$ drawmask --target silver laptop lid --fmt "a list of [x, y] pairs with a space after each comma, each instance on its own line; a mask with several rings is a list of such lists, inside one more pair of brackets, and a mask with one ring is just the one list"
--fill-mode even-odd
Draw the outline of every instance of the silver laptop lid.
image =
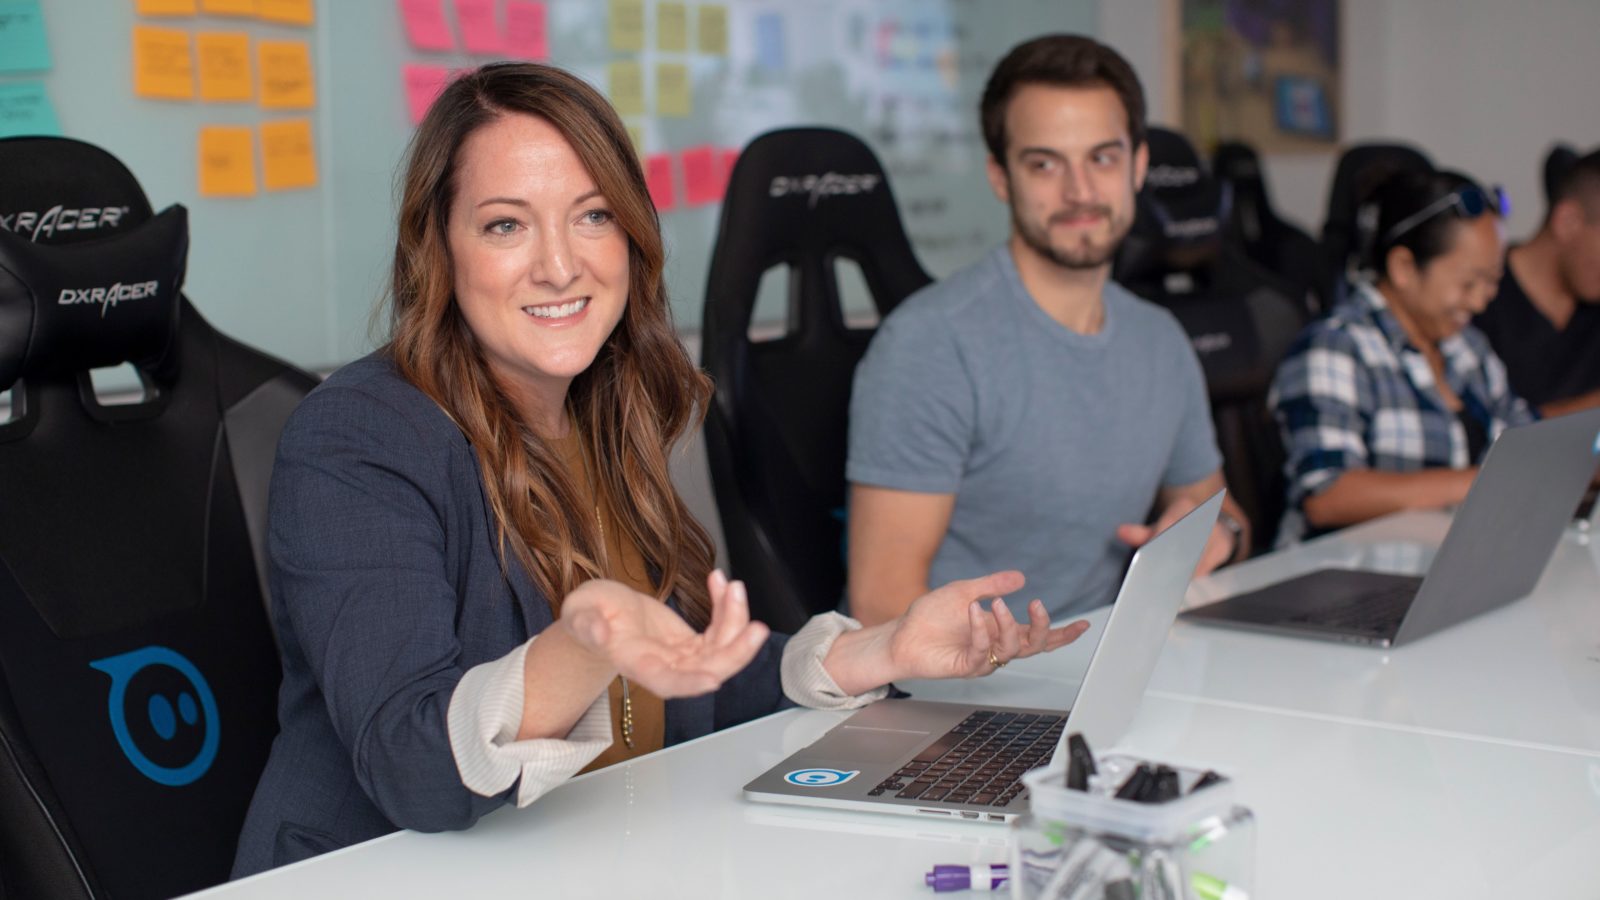
[[1067, 732], [1082, 732], [1092, 748], [1109, 748], [1122, 738], [1134, 718], [1174, 620], [1218, 517], [1225, 491], [1219, 491], [1152, 539], [1134, 554], [1102, 636], [1092, 656], [1068, 721]]

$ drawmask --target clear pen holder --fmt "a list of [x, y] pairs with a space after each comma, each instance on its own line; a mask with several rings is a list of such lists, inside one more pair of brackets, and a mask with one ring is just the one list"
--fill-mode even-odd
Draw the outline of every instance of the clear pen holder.
[[1249, 810], [1233, 803], [1233, 781], [1226, 780], [1189, 792], [1206, 770], [1177, 766], [1182, 794], [1162, 804], [1116, 799], [1114, 793], [1140, 763], [1157, 763], [1125, 755], [1110, 755], [1096, 761], [1099, 774], [1090, 778], [1088, 791], [1066, 789], [1064, 769], [1058, 765], [1023, 775], [1030, 797], [1030, 811], [1013, 823], [1009, 882], [1014, 900], [1248, 900], [1253, 872], [1254, 818]]

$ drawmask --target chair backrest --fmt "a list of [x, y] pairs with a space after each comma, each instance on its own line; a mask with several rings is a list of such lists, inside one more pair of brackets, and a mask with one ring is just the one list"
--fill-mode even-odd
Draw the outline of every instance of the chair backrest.
[[1265, 400], [1277, 364], [1306, 320], [1305, 309], [1293, 289], [1249, 260], [1236, 246], [1224, 239], [1224, 224], [1231, 202], [1228, 191], [1214, 180], [1187, 139], [1167, 129], [1151, 128], [1149, 173], [1138, 198], [1136, 219], [1114, 262], [1113, 277], [1127, 289], [1170, 310], [1189, 334], [1203, 369], [1229, 490], [1252, 521], [1255, 549], [1269, 549], [1284, 503], [1281, 443]]
[[1305, 298], [1307, 313], [1314, 315], [1321, 310], [1321, 299], [1316, 293], [1320, 253], [1316, 241], [1304, 230], [1282, 219], [1273, 208], [1259, 156], [1252, 146], [1238, 142], [1222, 142], [1214, 151], [1212, 166], [1213, 175], [1230, 193], [1232, 202], [1225, 226], [1226, 235], [1246, 256], [1294, 289], [1297, 296]]
[[1569, 144], [1557, 142], [1549, 150], [1541, 166], [1541, 180], [1547, 210], [1554, 205], [1554, 199], [1565, 173], [1579, 158], [1577, 151]]
[[[189, 242], [185, 210], [177, 205], [155, 215], [136, 180], [116, 159], [93, 145], [60, 138], [11, 138], [0, 142], [0, 392], [10, 389], [10, 420], [0, 425], [0, 892], [29, 897], [167, 897], [226, 880], [244, 813], [276, 730], [276, 696], [281, 673], [264, 606], [265, 498], [277, 435], [290, 410], [315, 383], [313, 377], [219, 335], [180, 294]], [[145, 391], [138, 403], [107, 405], [97, 399], [88, 370], [126, 363], [136, 366]]]
[[1358, 220], [1358, 209], [1363, 197], [1381, 175], [1401, 169], [1433, 170], [1433, 164], [1426, 154], [1418, 148], [1402, 143], [1365, 143], [1349, 146], [1339, 156], [1331, 186], [1321, 238], [1321, 266], [1319, 291], [1325, 307], [1331, 309], [1346, 293], [1347, 273], [1361, 252], [1361, 224]]
[[[836, 263], [847, 259], [858, 266], [880, 317], [930, 280], [911, 250], [881, 163], [864, 143], [843, 131], [800, 127], [762, 134], [743, 150], [731, 174], [709, 272], [702, 333], [703, 363], [717, 387], [706, 421], [707, 453], [733, 574], [749, 583], [753, 614], [780, 630], [794, 630], [814, 613], [836, 607], [844, 590], [844, 531], [846, 430], [853, 373], [875, 329], [849, 325], [842, 310]], [[751, 340], [750, 327], [763, 274], [777, 266], [788, 266], [786, 333], [772, 340]]]

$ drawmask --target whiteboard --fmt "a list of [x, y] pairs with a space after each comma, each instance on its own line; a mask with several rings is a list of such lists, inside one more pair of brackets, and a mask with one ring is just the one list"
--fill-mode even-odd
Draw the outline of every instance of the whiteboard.
[[[311, 369], [328, 370], [374, 347], [373, 309], [383, 298], [394, 239], [395, 172], [412, 129], [400, 74], [407, 63], [468, 67], [495, 57], [414, 49], [408, 41], [396, 0], [317, 0], [310, 28], [210, 15], [155, 19], [137, 16], [134, 0], [41, 0], [53, 66], [42, 73], [0, 73], [0, 81], [43, 80], [64, 134], [98, 144], [121, 158], [140, 180], [156, 209], [179, 202], [190, 208], [191, 248], [186, 292], [206, 317], [224, 332]], [[1010, 46], [1037, 34], [1059, 31], [1093, 33], [1098, 18], [1095, 0], [730, 0], [720, 3], [687, 2], [690, 47], [685, 53], [660, 50], [655, 37], [661, 0], [619, 0], [643, 10], [644, 50], [615, 51], [607, 24], [618, 0], [548, 0], [549, 59], [606, 90], [610, 63], [636, 60], [644, 69], [646, 109], [624, 120], [638, 132], [643, 154], [677, 154], [695, 146], [738, 148], [763, 131], [793, 125], [830, 125], [861, 135], [883, 159], [915, 249], [928, 270], [938, 278], [974, 259], [1008, 232], [1008, 218], [983, 178], [984, 151], [977, 123], [977, 100], [991, 67]], [[202, 31], [247, 31], [253, 39], [310, 41], [318, 102], [310, 113], [267, 111], [252, 103], [161, 101], [133, 96], [131, 30], [137, 23]], [[196, 176], [197, 134], [203, 125], [253, 125], [306, 115], [312, 119], [320, 181], [317, 187], [237, 198], [200, 197]], [[719, 204], [683, 205], [683, 169], [675, 167], [677, 206], [661, 215], [668, 248], [667, 280], [678, 327], [697, 331]], [[690, 78], [689, 115], [663, 115], [653, 106], [655, 65], [665, 61], [686, 64]], [[696, 21], [704, 5], [726, 9], [726, 53], [702, 53], [695, 47]], [[454, 0], [443, 0], [444, 12], [460, 39]]]

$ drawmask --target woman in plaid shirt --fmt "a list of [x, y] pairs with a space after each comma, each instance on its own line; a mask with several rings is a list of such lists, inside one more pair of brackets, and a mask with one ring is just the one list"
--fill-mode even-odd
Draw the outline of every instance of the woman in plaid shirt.
[[1285, 441], [1289, 484], [1288, 510], [1280, 533], [1291, 542], [1402, 509], [1442, 509], [1462, 502], [1487, 447], [1504, 428], [1532, 421], [1537, 416], [1509, 387], [1504, 366], [1470, 321], [1495, 296], [1503, 265], [1503, 216], [1509, 211], [1501, 189], [1487, 190], [1458, 173], [1403, 171], [1387, 176], [1371, 193], [1362, 213], [1370, 227], [1369, 276], [1357, 282], [1346, 300], [1300, 335], [1278, 370], [1270, 398]]

